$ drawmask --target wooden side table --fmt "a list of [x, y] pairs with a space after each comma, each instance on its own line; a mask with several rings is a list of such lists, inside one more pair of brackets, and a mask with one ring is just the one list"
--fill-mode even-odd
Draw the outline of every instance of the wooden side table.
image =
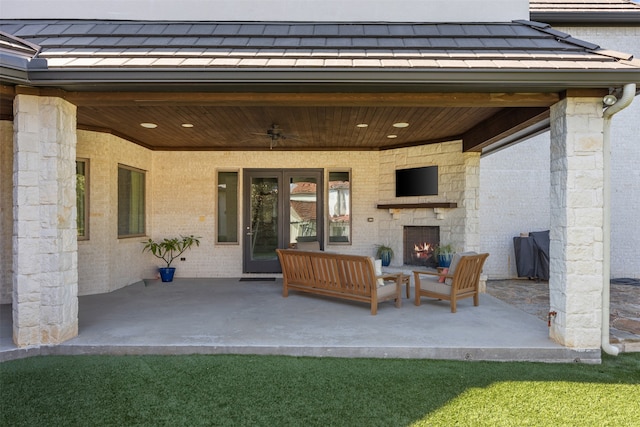
[[410, 287], [411, 277], [412, 276], [401, 273], [400, 272], [401, 282], [403, 284], [405, 284], [406, 288], [406, 296], [408, 300], [410, 297]]

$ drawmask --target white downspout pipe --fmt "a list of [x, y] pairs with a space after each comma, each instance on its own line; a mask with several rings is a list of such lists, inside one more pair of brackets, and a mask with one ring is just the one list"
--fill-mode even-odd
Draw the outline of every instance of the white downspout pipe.
[[623, 89], [622, 97], [616, 102], [605, 110], [603, 114], [604, 121], [603, 138], [603, 166], [604, 172], [603, 193], [603, 202], [604, 206], [603, 219], [603, 279], [602, 302], [602, 316], [601, 345], [603, 350], [610, 355], [618, 355], [620, 349], [610, 344], [610, 270], [611, 224], [611, 149], [610, 132], [612, 116], [630, 105], [634, 98], [636, 90], [636, 84], [626, 84]]

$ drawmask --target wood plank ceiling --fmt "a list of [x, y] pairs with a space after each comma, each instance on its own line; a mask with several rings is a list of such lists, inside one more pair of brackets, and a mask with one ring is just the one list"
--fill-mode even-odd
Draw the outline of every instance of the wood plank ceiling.
[[[78, 105], [78, 123], [80, 128], [107, 130], [154, 150], [376, 150], [418, 145], [460, 139], [467, 132], [478, 129], [492, 117], [518, 107], [534, 107], [538, 113], [559, 99], [557, 94], [516, 95], [492, 94], [291, 94], [153, 94], [133, 94], [103, 98], [99, 96], [90, 97], [84, 94], [69, 98]], [[155, 123], [158, 127], [151, 129], [142, 127], [140, 123]], [[490, 128], [481, 141], [495, 136]], [[277, 126], [277, 139], [273, 138], [273, 125]], [[408, 123], [407, 127], [394, 127], [398, 123]]]
[[[153, 150], [379, 150], [464, 139], [467, 133], [473, 141], [472, 146], [464, 145], [467, 151], [477, 151], [488, 141], [505, 131], [491, 126], [493, 117], [517, 116], [512, 132], [531, 115], [531, 123], [548, 118], [548, 107], [560, 98], [556, 93], [528, 94], [417, 94], [413, 93], [377, 94], [370, 93], [358, 94], [215, 93], [99, 92], [70, 92], [42, 89], [37, 94], [61, 96], [77, 106], [78, 129], [109, 132]], [[156, 124], [154, 128], [142, 127], [143, 123]], [[28, 92], [35, 89], [21, 89]]]

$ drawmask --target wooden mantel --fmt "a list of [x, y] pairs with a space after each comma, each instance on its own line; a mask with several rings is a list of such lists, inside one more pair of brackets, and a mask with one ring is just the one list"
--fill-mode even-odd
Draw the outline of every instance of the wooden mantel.
[[381, 204], [377, 204], [377, 209], [409, 209], [432, 208], [457, 208], [457, 202], [426, 202], [424, 203], [399, 203]]

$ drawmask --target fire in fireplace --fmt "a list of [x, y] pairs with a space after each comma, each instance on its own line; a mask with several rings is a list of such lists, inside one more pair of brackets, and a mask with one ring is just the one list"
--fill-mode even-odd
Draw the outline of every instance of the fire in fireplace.
[[403, 245], [404, 249], [403, 256], [403, 261], [405, 265], [412, 265], [430, 267], [435, 268], [437, 265], [437, 261], [433, 253], [440, 240], [439, 233], [439, 226], [405, 226], [403, 232]]

